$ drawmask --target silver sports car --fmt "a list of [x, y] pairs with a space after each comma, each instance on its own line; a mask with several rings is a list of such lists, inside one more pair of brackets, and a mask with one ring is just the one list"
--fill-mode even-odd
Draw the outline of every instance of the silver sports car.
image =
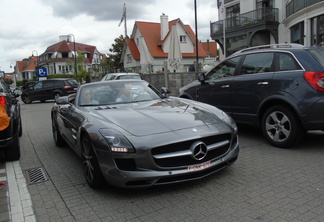
[[85, 177], [89, 185], [94, 188], [104, 185], [106, 183], [123, 188], [140, 187], [173, 183], [198, 179], [209, 175], [230, 165], [237, 159], [239, 152], [239, 144], [236, 124], [226, 113], [212, 106], [191, 100], [168, 96], [169, 91], [165, 88], [158, 91], [144, 80], [112, 80], [114, 81], [98, 82], [81, 85], [75, 94], [58, 98], [51, 111], [53, 137], [57, 146], [69, 145], [81, 158]]

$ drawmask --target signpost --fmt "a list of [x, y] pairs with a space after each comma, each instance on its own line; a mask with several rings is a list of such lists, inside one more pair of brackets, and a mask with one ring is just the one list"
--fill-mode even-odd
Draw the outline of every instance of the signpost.
[[48, 75], [47, 70], [46, 68], [37, 68], [36, 71], [37, 71], [37, 75], [38, 81], [45, 80], [46, 80]]

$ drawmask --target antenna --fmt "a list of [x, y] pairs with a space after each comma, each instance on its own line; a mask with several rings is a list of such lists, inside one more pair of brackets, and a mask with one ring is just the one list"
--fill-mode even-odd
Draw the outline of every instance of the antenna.
[[121, 20], [118, 26], [120, 26], [124, 20], [125, 37], [126, 39], [127, 35], [127, 31], [126, 16], [126, 5], [124, 2], [123, 12]]

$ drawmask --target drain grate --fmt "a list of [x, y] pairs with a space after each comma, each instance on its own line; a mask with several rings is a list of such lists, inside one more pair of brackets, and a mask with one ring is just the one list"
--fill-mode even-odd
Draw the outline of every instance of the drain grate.
[[48, 180], [48, 176], [47, 178], [45, 171], [41, 168], [34, 168], [32, 169], [26, 170], [27, 183], [30, 184], [34, 184], [44, 182]]

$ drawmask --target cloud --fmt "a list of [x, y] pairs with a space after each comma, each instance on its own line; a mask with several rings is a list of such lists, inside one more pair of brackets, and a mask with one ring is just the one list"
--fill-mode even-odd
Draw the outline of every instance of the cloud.
[[[19, 61], [30, 56], [34, 49], [40, 54], [44, 52], [48, 46], [55, 44], [59, 41], [59, 36], [64, 35], [73, 34], [77, 42], [83, 43], [96, 46], [99, 51], [106, 54], [114, 43], [114, 39], [124, 34], [124, 25], [118, 26], [122, 16], [124, 2], [127, 8], [127, 34], [131, 35], [135, 21], [160, 22], [160, 15], [164, 13], [169, 16], [169, 20], [180, 18], [184, 24], [189, 25], [195, 32], [194, 0], [183, 0], [179, 1], [171, 0], [126, 0], [122, 1], [110, 0], [95, 0], [91, 1], [79, 0], [5, 0], [1, 0], [2, 16], [0, 23], [1, 30], [0, 35], [0, 69], [9, 72], [14, 72], [9, 67], [12, 62]], [[197, 12], [198, 38], [203, 41], [210, 39], [210, 21], [217, 21], [217, 0], [205, 0], [203, 1], [197, 1]]]

